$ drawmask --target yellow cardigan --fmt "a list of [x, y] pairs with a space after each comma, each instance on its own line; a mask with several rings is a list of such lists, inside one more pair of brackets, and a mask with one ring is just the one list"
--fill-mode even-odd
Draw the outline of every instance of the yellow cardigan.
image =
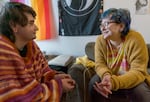
[[110, 73], [112, 76], [111, 80], [112, 82], [112, 90], [117, 91], [115, 90], [122, 89], [127, 89], [132, 88], [141, 83], [145, 81], [150, 85], [150, 76], [149, 76], [147, 71], [148, 57], [148, 52], [147, 47], [143, 38], [138, 32], [132, 30], [131, 29], [125, 39], [125, 52], [127, 56], [127, 60], [130, 66], [130, 70], [124, 74], [119, 76], [111, 74], [113, 73], [111, 69], [108, 68], [106, 60], [107, 60], [106, 40], [103, 37], [103, 35], [101, 35], [97, 38], [95, 46], [95, 69], [98, 75], [102, 78], [105, 73]]

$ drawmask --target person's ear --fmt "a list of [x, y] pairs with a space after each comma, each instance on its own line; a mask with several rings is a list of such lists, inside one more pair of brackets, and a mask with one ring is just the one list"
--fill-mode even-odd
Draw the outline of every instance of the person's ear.
[[18, 31], [17, 25], [13, 22], [11, 21], [10, 20], [9, 24], [14, 33], [17, 33]]
[[120, 32], [122, 32], [124, 30], [125, 26], [125, 25], [121, 23], [120, 26]]

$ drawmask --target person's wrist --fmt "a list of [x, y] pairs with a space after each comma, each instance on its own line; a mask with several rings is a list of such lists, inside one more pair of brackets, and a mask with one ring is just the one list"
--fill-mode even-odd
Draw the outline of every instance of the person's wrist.
[[110, 76], [111, 78], [111, 74], [109, 73], [105, 73], [103, 76], [103, 77]]

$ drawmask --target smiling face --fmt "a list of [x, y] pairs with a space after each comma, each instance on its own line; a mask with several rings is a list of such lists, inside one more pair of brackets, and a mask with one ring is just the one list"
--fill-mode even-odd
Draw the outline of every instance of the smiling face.
[[121, 38], [121, 32], [124, 28], [124, 25], [120, 23], [116, 23], [116, 22], [109, 19], [109, 18], [106, 18], [102, 19], [102, 20], [100, 28], [102, 32], [104, 39], [110, 40], [114, 40], [114, 41], [118, 39], [119, 38]]
[[36, 38], [36, 32], [38, 29], [34, 22], [35, 20], [35, 19], [31, 14], [27, 13], [25, 13], [26, 17], [27, 17], [28, 21], [27, 25], [23, 26], [22, 26], [18, 24], [14, 27], [14, 31], [16, 39], [17, 41], [18, 39], [26, 42], [27, 42]]

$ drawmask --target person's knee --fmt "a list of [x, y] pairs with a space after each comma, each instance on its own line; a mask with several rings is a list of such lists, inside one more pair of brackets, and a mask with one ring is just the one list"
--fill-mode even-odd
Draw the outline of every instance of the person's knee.
[[142, 96], [144, 92], [145, 93], [149, 90], [150, 90], [149, 86], [144, 82], [140, 84], [134, 88], [133, 89], [133, 93], [140, 94], [142, 94]]
[[136, 87], [134, 88], [133, 89], [133, 94], [137, 101], [138, 102], [149, 102], [150, 94], [150, 89], [148, 85], [144, 82], [140, 84]]
[[100, 82], [100, 79], [98, 75], [96, 75], [98, 74], [94, 75], [91, 79], [89, 83], [89, 92], [92, 93], [94, 89], [93, 84], [94, 86], [95, 82]]

